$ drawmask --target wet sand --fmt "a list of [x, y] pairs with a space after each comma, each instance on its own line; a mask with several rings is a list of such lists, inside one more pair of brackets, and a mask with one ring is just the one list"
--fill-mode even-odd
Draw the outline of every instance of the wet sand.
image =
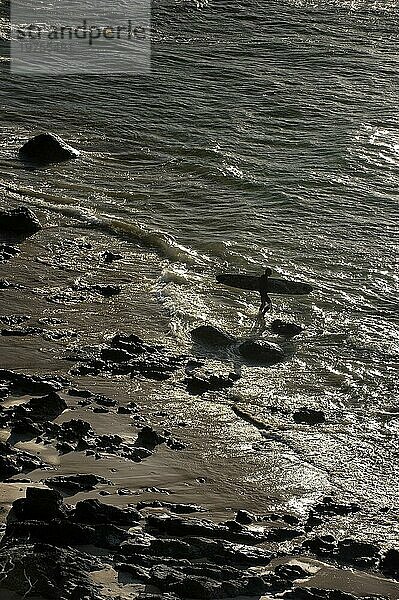
[[[119, 435], [127, 445], [133, 446], [141, 428], [147, 426], [182, 444], [178, 450], [162, 442], [155, 446], [148, 457], [136, 462], [111, 452], [58, 451], [54, 440], [43, 444], [43, 435], [13, 434], [7, 426], [2, 432], [1, 441], [11, 440], [14, 448], [33, 454], [44, 462], [41, 467], [21, 473], [0, 484], [1, 519], [4, 523], [14, 501], [25, 496], [27, 487], [42, 486], [45, 478], [83, 474], [94, 474], [106, 480], [90, 490], [64, 494], [64, 503], [71, 506], [85, 499], [99, 499], [102, 503], [123, 508], [143, 502], [158, 500], [175, 504], [197, 504], [204, 512], [194, 512], [194, 519], [205, 519], [217, 524], [234, 519], [238, 510], [245, 510], [260, 517], [247, 527], [249, 532], [267, 534], [270, 530], [291, 527], [293, 537], [275, 542], [260, 541], [260, 546], [280, 556], [252, 572], [270, 574], [278, 564], [305, 564], [308, 577], [295, 579], [294, 588], [334, 589], [360, 596], [378, 595], [399, 599], [399, 583], [383, 577], [377, 558], [362, 569], [356, 567], [356, 555], [348, 555], [345, 561], [335, 553], [321, 561], [305, 549], [304, 540], [331, 532], [336, 539], [351, 537], [365, 514], [322, 514], [319, 523], [309, 527], [309, 511], [320, 502], [328, 488], [328, 476], [323, 490], [323, 474], [312, 461], [296, 467], [292, 462], [287, 447], [273, 447], [267, 458], [255, 449], [273, 443], [280, 432], [252, 414], [240, 395], [240, 383], [226, 390], [198, 395], [189, 394], [184, 383], [184, 368], [176, 369], [164, 381], [145, 377], [100, 373], [94, 376], [72, 374], [81, 354], [101, 345], [106, 346], [117, 331], [141, 336], [144, 329], [147, 344], [161, 344], [170, 355], [192, 356], [193, 348], [171, 336], [167, 312], [159, 301], [154, 285], [163, 260], [144, 248], [94, 230], [84, 230], [60, 215], [50, 217], [38, 212], [45, 229], [17, 244], [21, 253], [0, 265], [0, 278], [12, 283], [12, 287], [0, 290], [1, 318], [26, 314], [26, 322], [6, 327], [15, 333], [0, 336], [1, 368], [29, 375], [59, 375], [70, 380], [58, 393], [68, 407], [53, 420], [58, 426], [77, 418], [89, 424], [97, 436]], [[116, 573], [112, 565], [112, 552], [102, 550], [104, 568], [93, 570], [90, 576], [98, 598], [130, 598], [143, 592], [146, 584], [130, 575]], [[2, 412], [29, 401], [33, 394], [11, 392], [2, 399]], [[306, 502], [285, 501], [281, 491], [288, 484], [292, 496], [296, 486], [309, 489]], [[114, 297], [103, 297], [87, 286], [101, 283], [122, 288]], [[206, 368], [228, 375], [231, 366], [207, 358]], [[143, 522], [151, 514], [174, 515], [173, 508], [142, 508]], [[22, 595], [0, 587], [2, 599], [19, 600]], [[103, 252], [107, 249], [123, 257], [110, 263], [104, 261]], [[86, 403], [82, 397], [68, 393], [71, 388], [88, 391], [92, 394]], [[284, 482], [284, 460], [297, 474]], [[133, 412], [118, 412], [132, 402], [138, 405]], [[96, 401], [99, 396], [112, 400], [107, 407]], [[272, 598], [281, 591], [271, 589], [269, 594], [256, 597]], [[16, 335], [16, 330], [32, 327], [26, 335]], [[381, 546], [381, 556], [392, 546], [387, 539], [387, 547]], [[355, 500], [336, 497], [337, 504]], [[132, 529], [132, 536], [138, 535], [139, 526]], [[320, 598], [320, 591], [308, 598]], [[96, 556], [99, 549], [88, 548]], [[292, 518], [289, 527], [283, 519]], [[152, 583], [148, 589], [157, 592]], [[375, 541], [372, 536], [363, 542]]]

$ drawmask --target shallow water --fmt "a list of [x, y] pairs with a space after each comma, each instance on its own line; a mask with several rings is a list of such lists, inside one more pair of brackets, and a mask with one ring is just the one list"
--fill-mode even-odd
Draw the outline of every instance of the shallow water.
[[[258, 306], [258, 295], [216, 285], [215, 273], [222, 270], [259, 272], [269, 264], [279, 275], [311, 282], [316, 290], [308, 297], [276, 297], [273, 316], [305, 324], [305, 333], [292, 341], [292, 360], [270, 369], [242, 367], [242, 378], [229, 396], [188, 403], [184, 393], [164, 392], [174, 410], [200, 414], [196, 458], [215, 475], [215, 490], [226, 489], [215, 506], [229, 506], [236, 495], [242, 505], [269, 501], [302, 512], [317, 498], [332, 491], [367, 506], [366, 512], [341, 525], [343, 531], [385, 543], [397, 543], [398, 426], [397, 377], [399, 360], [397, 194], [399, 170], [397, 2], [280, 2], [210, 2], [201, 8], [185, 3], [154, 2], [152, 75], [134, 76], [28, 78], [1, 72], [0, 100], [4, 117], [0, 126], [0, 193], [4, 204], [21, 202], [37, 210], [54, 228], [49, 239], [32, 238], [25, 247], [28, 256], [39, 256], [51, 266], [35, 299], [35, 312], [49, 310], [44, 294], [81, 275], [91, 277], [95, 271], [90, 253], [67, 244], [68, 235], [58, 224], [72, 228], [72, 235], [93, 242], [97, 253], [107, 246], [130, 253], [126, 262], [95, 274], [128, 285], [126, 294], [108, 308], [91, 307], [82, 319], [81, 307], [60, 308], [67, 322], [88, 343], [112, 331], [131, 328], [144, 336], [189, 348], [191, 327], [209, 322], [242, 339], [252, 335]], [[17, 149], [29, 136], [50, 129], [83, 151], [80, 160], [31, 171], [17, 160]], [[7, 366], [59, 370], [67, 368], [54, 351], [17, 339], [16, 354], [6, 356]], [[316, 428], [294, 425], [290, 413], [301, 405], [325, 410], [327, 423]], [[32, 270], [22, 256], [3, 268], [5, 275], [12, 265], [14, 279], [40, 287], [40, 262]], [[227, 407], [234, 401], [272, 428], [264, 439], [253, 426], [239, 424]], [[33, 299], [3, 293], [3, 314], [14, 301], [13, 312], [30, 312]], [[73, 268], [60, 264], [63, 255]], [[379, 513], [382, 505], [392, 512]]]

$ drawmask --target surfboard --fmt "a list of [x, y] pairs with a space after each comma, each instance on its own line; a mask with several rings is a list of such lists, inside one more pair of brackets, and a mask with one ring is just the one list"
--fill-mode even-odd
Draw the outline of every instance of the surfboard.
[[[268, 281], [267, 292], [274, 294], [299, 295], [309, 294], [313, 291], [313, 287], [309, 284], [301, 282], [286, 280], [275, 278], [269, 278]], [[218, 282], [228, 286], [246, 290], [256, 291], [260, 292], [260, 278], [256, 276], [236, 274], [220, 274], [215, 277]]]

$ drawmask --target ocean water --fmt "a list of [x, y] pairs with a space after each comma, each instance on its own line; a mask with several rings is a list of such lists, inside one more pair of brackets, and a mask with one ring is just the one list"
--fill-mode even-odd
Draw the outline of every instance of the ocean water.
[[[334, 492], [368, 506], [371, 514], [354, 521], [353, 528], [369, 537], [394, 543], [398, 538], [398, 523], [390, 513], [378, 514], [380, 507], [397, 507], [399, 439], [398, 377], [399, 355], [398, 320], [399, 54], [398, 1], [213, 1], [196, 3], [155, 1], [153, 5], [152, 73], [145, 75], [39, 77], [11, 76], [4, 57], [0, 77], [0, 193], [4, 205], [9, 198], [46, 213], [51, 223], [61, 216], [80, 234], [101, 231], [104, 248], [121, 240], [137, 250], [138, 259], [126, 267], [126, 278], [146, 278], [147, 286], [134, 290], [139, 299], [130, 320], [146, 337], [146, 323], [154, 334], [153, 305], [157, 305], [164, 318], [158, 337], [189, 348], [191, 327], [205, 323], [215, 325], [241, 339], [253, 336], [259, 296], [215, 284], [215, 274], [224, 270], [260, 273], [267, 264], [280, 276], [311, 282], [315, 291], [307, 297], [276, 297], [272, 316], [304, 324], [305, 332], [291, 343], [292, 359], [272, 369], [244, 368], [233, 393], [243, 408], [272, 428], [249, 468], [235, 473], [234, 482], [242, 497], [251, 486], [294, 508], [305, 507], [320, 494]], [[47, 130], [54, 131], [83, 152], [77, 161], [32, 171], [19, 162], [16, 151], [29, 136]], [[286, 415], [302, 405], [326, 411], [328, 423], [318, 428], [294, 425]], [[218, 417], [217, 403], [207, 409], [212, 420]], [[5, 19], [1, 20], [3, 35], [8, 36]], [[246, 448], [245, 434], [240, 429], [241, 443]]]

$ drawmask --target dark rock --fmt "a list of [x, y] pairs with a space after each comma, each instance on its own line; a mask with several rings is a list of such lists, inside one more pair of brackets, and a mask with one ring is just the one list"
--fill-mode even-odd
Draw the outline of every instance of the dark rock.
[[150, 426], [144, 426], [139, 432], [135, 444], [136, 446], [146, 448], [150, 450], [154, 450], [157, 445], [163, 444], [166, 440], [166, 438], [157, 432]]
[[207, 510], [196, 504], [179, 504], [167, 502], [165, 501], [155, 500], [153, 501], [142, 501], [137, 504], [137, 509], [140, 510], [147, 508], [164, 508], [174, 513], [179, 514], [188, 514], [196, 512], [204, 512]]
[[0, 480], [4, 481], [9, 478], [20, 473], [33, 470], [41, 467], [44, 465], [43, 461], [36, 456], [27, 452], [15, 449], [8, 444], [0, 441]]
[[21, 418], [14, 419], [11, 424], [11, 434], [19, 436], [28, 436], [31, 438], [38, 436], [42, 433], [42, 429], [28, 417], [19, 417]]
[[53, 420], [68, 408], [66, 402], [57, 393], [52, 391], [48, 395], [41, 397], [33, 398], [27, 403], [17, 406], [15, 410], [15, 414], [17, 417], [26, 415], [35, 422], [43, 422], [47, 420]]
[[201, 344], [211, 346], [226, 346], [230, 345], [234, 343], [234, 338], [214, 327], [209, 325], [203, 325], [196, 328], [191, 331], [191, 336], [194, 341]]
[[93, 397], [93, 399], [98, 405], [106, 407], [114, 407], [117, 403], [117, 401], [113, 399], [104, 396], [98, 395], [97, 395]]
[[38, 395], [60, 390], [69, 385], [69, 381], [63, 377], [57, 376], [40, 376], [20, 374], [10, 370], [0, 369], [0, 382], [7, 382], [13, 392], [24, 393], [29, 394]]
[[293, 418], [296, 423], [304, 423], [312, 425], [324, 423], [326, 419], [323, 411], [307, 408], [303, 408], [293, 413]]
[[42, 333], [43, 330], [38, 328], [30, 327], [26, 327], [24, 328], [2, 329], [0, 333], [1, 333], [2, 336], [7, 337], [24, 337], [30, 335], [34, 335]]
[[[308, 588], [294, 587], [292, 590], [288, 591], [284, 594], [284, 599], [291, 600], [359, 600], [359, 596], [355, 596], [349, 593], [343, 592], [340, 590], [334, 590], [315, 588], [312, 587]], [[374, 596], [362, 597], [365, 599], [371, 600], [377, 598]]]
[[267, 540], [274, 542], [281, 542], [293, 539], [304, 535], [305, 532], [302, 530], [293, 529], [281, 527], [275, 527], [277, 528], [270, 529], [267, 533]]
[[54, 488], [68, 494], [74, 494], [83, 491], [88, 491], [94, 489], [97, 484], [112, 484], [107, 480], [100, 476], [89, 474], [78, 474], [69, 476], [63, 475], [43, 480], [49, 487]]
[[101, 295], [107, 298], [117, 295], [121, 292], [121, 287], [117, 285], [109, 285], [97, 284], [91, 287], [94, 290]]
[[[82, 596], [73, 598], [74, 590], [79, 589], [93, 590], [89, 580], [89, 571], [101, 569], [102, 565], [98, 559], [71, 548], [59, 548], [45, 544], [37, 544], [17, 542], [5, 545], [0, 550], [0, 567], [2, 572], [1, 585], [1, 590], [7, 590], [6, 594], [14, 593], [20, 597], [35, 597], [47, 600], [83, 600]], [[93, 594], [87, 598], [94, 598], [95, 587]]]
[[106, 361], [115, 362], [127, 362], [133, 357], [130, 353], [125, 350], [111, 347], [106, 347], [101, 350], [101, 356], [102, 360]]
[[124, 257], [121, 255], [108, 250], [107, 250], [102, 253], [102, 257], [105, 263], [112, 263], [113, 261], [122, 259]]
[[57, 135], [50, 133], [45, 133], [36, 136], [30, 139], [23, 145], [19, 151], [20, 159], [36, 164], [48, 164], [54, 162], [60, 162], [75, 158], [77, 158], [81, 153], [75, 149], [64, 141]]
[[303, 327], [300, 326], [294, 323], [286, 322], [279, 319], [275, 319], [270, 325], [272, 332], [285, 337], [293, 337], [297, 335], [303, 331]]
[[239, 379], [239, 374], [231, 373], [228, 375], [200, 374], [201, 375], [191, 374], [183, 380], [189, 394], [196, 395], [201, 395], [207, 392], [214, 391], [219, 391], [233, 386], [235, 382]]
[[333, 536], [329, 535], [319, 536], [308, 540], [305, 540], [302, 544], [303, 547], [318, 556], [327, 556], [332, 555], [336, 552], [337, 546], [336, 541]]
[[345, 539], [338, 542], [337, 554], [339, 559], [355, 566], [362, 568], [375, 567], [380, 557], [379, 554], [380, 550], [378, 546], [367, 542], [362, 542], [351, 539]]
[[93, 395], [93, 393], [87, 390], [80, 390], [75, 388], [71, 388], [68, 392], [68, 394], [75, 397], [86, 398], [91, 398]]
[[150, 531], [154, 530], [164, 534], [182, 537], [186, 536], [205, 537], [245, 543], [259, 543], [266, 540], [264, 535], [253, 533], [248, 530], [239, 532], [233, 531], [227, 526], [223, 524], [216, 524], [210, 521], [194, 519], [184, 519], [176, 517], [170, 517], [162, 515], [149, 515], [147, 521]]
[[42, 229], [40, 222], [34, 213], [29, 208], [22, 206], [8, 211], [0, 210], [0, 230], [8, 234], [26, 235], [30, 235]]
[[100, 524], [95, 527], [95, 539], [94, 544], [100, 547], [109, 549], [113, 550], [117, 550], [122, 543], [129, 539], [130, 535], [127, 531], [115, 525], [111, 524]]
[[105, 504], [96, 499], [87, 499], [77, 503], [74, 515], [75, 520], [82, 523], [95, 524], [103, 523], [104, 524], [114, 524], [131, 526], [141, 519], [140, 513], [135, 508], [125, 508], [123, 509], [116, 506]]
[[396, 578], [394, 579], [399, 579], [399, 550], [393, 548], [388, 550], [381, 560], [380, 565], [380, 569], [385, 576]]
[[25, 520], [50, 521], [54, 519], [63, 519], [66, 515], [66, 510], [62, 503], [62, 496], [57, 491], [44, 488], [28, 487], [26, 490], [26, 498], [21, 498], [14, 501], [10, 515], [19, 520]]
[[256, 519], [255, 515], [252, 514], [245, 510], [239, 510], [237, 513], [235, 518], [237, 522], [241, 524], [248, 525], [255, 521]]
[[115, 348], [120, 348], [127, 351], [131, 355], [135, 355], [142, 354], [149, 351], [149, 346], [138, 336], [134, 334], [127, 335], [121, 334], [116, 334], [111, 341], [111, 346]]
[[284, 353], [280, 346], [276, 344], [268, 342], [264, 340], [254, 341], [249, 340], [240, 344], [238, 349], [240, 354], [246, 359], [261, 364], [272, 365], [284, 359]]
[[96, 543], [96, 533], [94, 528], [82, 524], [74, 523], [65, 519], [54, 519], [48, 522], [34, 520], [12, 521], [7, 522], [4, 538], [7, 542], [12, 540], [47, 543], [57, 546], [66, 546], [87, 545]]
[[361, 508], [358, 504], [354, 503], [342, 503], [334, 501], [332, 497], [325, 497], [322, 502], [316, 505], [312, 509], [314, 513], [325, 516], [330, 517], [336, 515], [340, 515], [344, 516], [355, 513], [359, 512]]
[[208, 538], [188, 536], [184, 538], [184, 542], [189, 545], [189, 552], [184, 555], [193, 558], [201, 558], [212, 557], [213, 562], [224, 565], [263, 566], [267, 565], [274, 556], [272, 553], [264, 549], [219, 539], [210, 539]]
[[6, 325], [8, 326], [12, 326], [19, 325], [27, 321], [31, 318], [29, 315], [4, 315], [0, 316], [0, 321]]
[[288, 580], [293, 581], [297, 579], [303, 579], [310, 576], [311, 572], [305, 571], [302, 567], [298, 565], [286, 564], [279, 564], [275, 569], [275, 573], [280, 577]]
[[120, 414], [132, 414], [132, 413], [137, 411], [139, 409], [138, 408], [137, 404], [133, 402], [129, 402], [126, 406], [119, 406], [117, 410], [117, 413]]

